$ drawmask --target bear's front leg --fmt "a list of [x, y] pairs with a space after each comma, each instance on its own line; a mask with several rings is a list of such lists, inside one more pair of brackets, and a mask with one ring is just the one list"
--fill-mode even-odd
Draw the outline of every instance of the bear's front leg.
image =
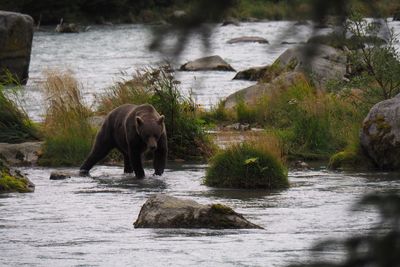
[[123, 153], [124, 161], [124, 173], [131, 173], [133, 172], [133, 168], [130, 160], [128, 155], [124, 154]]
[[132, 163], [133, 169], [135, 174], [138, 179], [141, 179], [145, 177], [145, 173], [142, 165], [142, 161], [140, 153], [134, 153], [136, 152], [132, 153]]
[[155, 171], [154, 175], [159, 175], [160, 177], [163, 173], [166, 165], [167, 157], [167, 150], [168, 152], [167, 145], [167, 138], [165, 134], [160, 137], [160, 138], [158, 142], [156, 151], [154, 152], [153, 165]]

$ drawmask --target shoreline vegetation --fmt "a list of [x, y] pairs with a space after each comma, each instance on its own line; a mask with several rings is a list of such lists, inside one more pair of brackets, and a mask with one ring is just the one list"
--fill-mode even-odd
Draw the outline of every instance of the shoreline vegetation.
[[[145, 0], [133, 1], [124, 0], [98, 1], [93, 0], [75, 1], [61, 1], [43, 0], [39, 1], [29, 0], [25, 1], [3, 0], [0, 4], [0, 10], [19, 12], [27, 14], [32, 16], [36, 25], [55, 25], [60, 23], [61, 18], [65, 23], [96, 24], [147, 23], [158, 23], [173, 22], [187, 15], [191, 16], [197, 12], [208, 13], [204, 10], [198, 10], [208, 6], [198, 0], [182, 1], [184, 0], [155, 0], [149, 1]], [[230, 6], [224, 12], [222, 20], [227, 20], [234, 19], [240, 21], [275, 20], [305, 20], [315, 18], [314, 9], [315, 5], [314, 1], [308, 0], [296, 0], [292, 1], [284, 0], [279, 1], [273, 0], [227, 0], [221, 1], [221, 5]], [[386, 0], [369, 3], [368, 1], [356, 0], [346, 2], [347, 6], [358, 10], [365, 17], [391, 17], [400, 10], [400, 5], [394, 1]], [[211, 15], [208, 21], [213, 22], [222, 22], [220, 16], [216, 18]]]
[[[123, 80], [108, 89], [104, 94], [95, 96], [97, 106], [91, 108], [82, 100], [81, 93], [82, 87], [70, 72], [49, 72], [44, 87], [47, 109], [44, 122], [34, 126], [18, 103], [7, 98], [8, 94], [2, 94], [1, 102], [13, 104], [0, 105], [0, 112], [17, 114], [15, 125], [30, 125], [44, 142], [38, 163], [43, 166], [78, 166], [88, 154], [98, 126], [91, 122], [93, 118], [103, 116], [116, 107], [126, 103], [139, 104], [150, 103], [162, 114], [166, 116], [169, 150], [169, 160], [204, 161], [216, 162], [215, 155], [222, 155], [207, 131], [225, 131], [229, 125], [238, 123], [249, 128], [258, 128], [264, 134], [258, 142], [263, 143], [275, 140], [279, 148], [268, 149], [268, 153], [274, 155], [273, 151], [279, 151], [279, 161], [286, 165], [289, 161], [302, 160], [325, 160], [331, 168], [356, 167], [375, 168], [365, 155], [360, 143], [359, 135], [364, 119], [373, 105], [400, 93], [400, 85], [398, 52], [393, 48], [393, 39], [383, 46], [379, 39], [372, 38], [366, 47], [365, 36], [376, 34], [376, 29], [360, 16], [354, 16], [347, 26], [354, 37], [354, 47], [361, 49], [346, 50], [336, 43], [344, 40], [333, 40], [338, 53], [346, 55], [351, 70], [346, 76], [326, 83], [323, 90], [305, 70], [300, 71], [296, 68], [299, 59], [293, 58], [285, 65], [281, 62], [277, 62], [265, 68], [257, 80], [258, 84], [267, 84], [271, 89], [268, 93], [256, 97], [257, 102], [249, 104], [238, 94], [234, 108], [227, 108], [224, 101], [209, 110], [204, 110], [194, 102], [190, 95], [186, 97], [180, 93], [179, 86], [180, 82], [174, 78], [174, 72], [169, 65], [150, 67], [140, 70], [129, 80]], [[247, 159], [234, 159], [250, 163], [242, 165], [248, 167], [252, 164], [261, 170], [266, 167], [265, 162], [256, 165], [261, 157], [258, 152]], [[112, 153], [107, 162], [122, 162], [117, 153]], [[274, 82], [291, 76], [292, 83]], [[2, 126], [14, 130], [3, 123]], [[280, 172], [285, 176], [283, 168]]]

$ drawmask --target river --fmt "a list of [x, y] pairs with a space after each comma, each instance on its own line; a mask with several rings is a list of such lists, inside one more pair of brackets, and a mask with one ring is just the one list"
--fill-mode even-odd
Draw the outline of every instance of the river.
[[[92, 178], [75, 177], [59, 181], [48, 180], [51, 169], [35, 168], [22, 169], [36, 185], [36, 192], [29, 194], [3, 194], [0, 199], [0, 255], [0, 266], [91, 266], [284, 266], [290, 263], [306, 262], [317, 258], [308, 251], [312, 245], [327, 238], [340, 238], [364, 232], [378, 219], [376, 212], [367, 207], [351, 212], [354, 202], [365, 193], [376, 191], [382, 192], [399, 189], [400, 183], [397, 175], [385, 173], [351, 173], [331, 172], [318, 168], [309, 171], [289, 173], [290, 189], [279, 192], [272, 192], [237, 190], [217, 190], [202, 185], [205, 165], [180, 165], [170, 167], [161, 178], [147, 177], [143, 180], [137, 180], [122, 174], [122, 167], [97, 166], [92, 170]], [[167, 193], [174, 196], [193, 199], [201, 203], [221, 203], [229, 205], [253, 222], [265, 228], [265, 230], [237, 230], [135, 229], [133, 225], [141, 207], [149, 196], [156, 193]], [[328, 251], [324, 256], [337, 258], [342, 255], [337, 251]], [[61, 169], [77, 173], [76, 169]]]
[[[369, 208], [362, 208], [355, 212], [351, 210], [355, 202], [367, 192], [399, 190], [398, 174], [383, 173], [331, 172], [320, 166], [308, 171], [289, 171], [290, 189], [278, 192], [234, 190], [216, 190], [202, 184], [206, 165], [170, 164], [162, 178], [148, 177], [140, 181], [124, 175], [121, 167], [97, 166], [92, 171], [92, 178], [73, 177], [62, 181], [48, 180], [52, 168], [21, 168], [36, 185], [36, 192], [29, 194], [6, 194], [0, 196], [0, 266], [230, 266], [284, 266], [292, 263], [307, 262], [319, 256], [338, 258], [342, 255], [339, 249], [315, 255], [310, 252], [312, 245], [327, 238], [340, 238], [364, 232], [378, 221], [377, 213]], [[34, 38], [29, 81], [24, 93], [25, 106], [30, 116], [38, 121], [42, 119], [43, 109], [40, 87], [45, 69], [71, 69], [84, 87], [84, 97], [88, 104], [95, 105], [95, 96], [120, 79], [127, 78], [137, 69], [159, 63], [165, 58], [162, 54], [148, 51], [147, 47], [151, 39], [150, 29], [155, 26], [141, 25], [120, 25], [116, 26], [95, 26], [85, 33], [61, 35], [49, 32], [36, 32]], [[156, 193], [167, 193], [175, 196], [193, 199], [202, 203], [222, 203], [230, 206], [253, 222], [265, 228], [265, 230], [236, 230], [134, 229], [133, 224], [142, 205], [150, 195]], [[264, 22], [260, 23], [243, 23], [239, 26], [216, 27], [211, 39], [212, 54], [220, 55], [237, 70], [272, 63], [284, 50], [294, 45], [279, 45], [282, 41], [305, 42], [312, 32], [308, 26], [295, 26], [293, 22]], [[177, 72], [177, 78], [182, 81], [182, 91], [191, 91], [197, 102], [208, 107], [227, 95], [253, 83], [231, 80], [235, 73], [227, 72]], [[177, 62], [172, 62], [176, 66], [204, 55], [201, 39], [195, 37]], [[228, 39], [245, 35], [264, 36], [271, 44], [226, 44]], [[400, 33], [400, 22], [389, 22]], [[76, 169], [60, 169], [76, 173]]]

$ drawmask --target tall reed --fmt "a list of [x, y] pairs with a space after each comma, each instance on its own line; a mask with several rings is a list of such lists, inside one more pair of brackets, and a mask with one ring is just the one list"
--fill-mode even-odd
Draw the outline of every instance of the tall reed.
[[87, 119], [93, 114], [84, 102], [81, 95], [81, 86], [74, 77], [71, 72], [64, 72], [50, 71], [46, 73], [46, 80], [44, 87], [47, 103], [45, 118], [43, 128], [45, 139], [45, 143], [42, 157], [40, 158], [39, 163], [43, 165], [60, 166], [66, 166], [77, 165], [81, 163], [90, 151], [91, 146], [91, 142], [94, 136], [94, 132]]

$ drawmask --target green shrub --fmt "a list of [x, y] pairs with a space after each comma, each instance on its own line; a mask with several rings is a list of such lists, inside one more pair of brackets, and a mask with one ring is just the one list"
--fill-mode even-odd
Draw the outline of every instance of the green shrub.
[[210, 161], [210, 165], [206, 172], [205, 183], [206, 185], [216, 187], [242, 188], [251, 189], [259, 188], [270, 189], [276, 189], [287, 188], [289, 185], [287, 177], [287, 172], [279, 158], [269, 152], [264, 150], [255, 144], [244, 143], [242, 144], [234, 145], [227, 149], [216, 154]]
[[[14, 89], [10, 89], [7, 93], [5, 89], [0, 83], [0, 142], [13, 143], [20, 143], [20, 142], [36, 140], [38, 139], [38, 132], [34, 125], [30, 120], [28, 116], [19, 103], [18, 102], [16, 97], [14, 101], [8, 96], [16, 91]], [[17, 97], [15, 93], [14, 96]]]
[[93, 114], [90, 110], [83, 102], [80, 91], [81, 89], [78, 83], [71, 73], [67, 72], [66, 73], [48, 72], [45, 86], [45, 91], [48, 103], [43, 129], [45, 137], [45, 143], [43, 147], [43, 153], [39, 160], [39, 165], [52, 166], [75, 166], [81, 164], [90, 151], [92, 141], [95, 135], [94, 131], [88, 122], [88, 118]]
[[211, 155], [214, 149], [203, 128], [204, 121], [200, 119], [199, 113], [199, 109], [190, 96], [187, 97], [181, 94], [178, 87], [179, 82], [174, 79], [170, 66], [162, 66], [156, 69], [149, 69], [138, 72], [132, 80], [120, 83], [115, 86], [110, 88], [108, 92], [99, 99], [99, 112], [105, 114], [121, 104], [129, 103], [140, 105], [138, 104], [150, 103], [156, 108], [159, 113], [165, 115], [165, 121], [168, 139], [169, 158], [176, 159], [176, 158], [189, 160], [202, 159]]

